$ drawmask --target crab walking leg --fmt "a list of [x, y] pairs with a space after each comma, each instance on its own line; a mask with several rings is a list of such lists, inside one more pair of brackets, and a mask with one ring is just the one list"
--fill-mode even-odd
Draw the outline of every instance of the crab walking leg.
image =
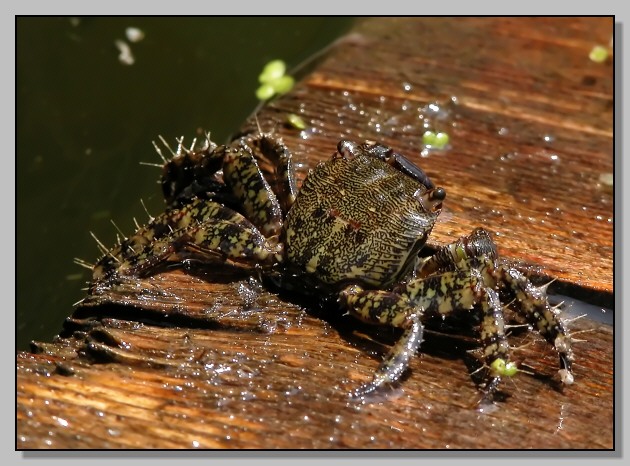
[[502, 372], [496, 368], [495, 361], [508, 365], [509, 357], [509, 345], [506, 338], [504, 320], [498, 293], [492, 289], [484, 286], [479, 273], [475, 269], [470, 272], [458, 270], [420, 279], [416, 279], [409, 282], [401, 294], [417, 307], [424, 308], [426, 313], [446, 316], [454, 312], [462, 310], [472, 310], [476, 305], [480, 305], [482, 318], [480, 329], [480, 340], [486, 365], [489, 369], [481, 388], [487, 395], [491, 395], [497, 389]]
[[514, 308], [529, 321], [546, 341], [554, 346], [559, 355], [560, 363], [559, 377], [564, 384], [569, 385], [575, 381], [572, 371], [572, 362], [574, 358], [572, 347], [572, 340], [564, 325], [548, 302], [545, 287], [536, 287], [518, 270], [499, 265], [489, 272], [497, 282], [504, 283], [508, 286], [507, 293], [517, 300], [519, 305]]
[[505, 333], [505, 326], [503, 314], [498, 294], [492, 288], [481, 288], [478, 292], [478, 299], [481, 303], [482, 313], [482, 320], [480, 328], [480, 339], [486, 366], [489, 370], [486, 373], [486, 377], [482, 384], [482, 388], [487, 396], [491, 396], [496, 390], [501, 380], [501, 371], [497, 369], [496, 363], [500, 363], [501, 367], [509, 367], [509, 345]]
[[[240, 260], [259, 259], [267, 262], [276, 254], [278, 247], [270, 244], [251, 223], [240, 214], [217, 203], [198, 199], [179, 209], [171, 209], [152, 220], [103, 256], [94, 267], [92, 282], [104, 281], [118, 275], [134, 276], [141, 275], [167, 260], [169, 256], [196, 244], [198, 248], [208, 251], [214, 248], [219, 255]], [[216, 247], [208, 236], [214, 234]]]
[[297, 189], [295, 183], [295, 169], [292, 158], [292, 154], [283, 142], [263, 133], [258, 137], [247, 140], [260, 151], [264, 158], [268, 159], [274, 168], [274, 179], [272, 183], [273, 190], [277, 197], [285, 217], [295, 200], [297, 195]]
[[479, 266], [482, 262], [493, 261], [497, 259], [497, 249], [488, 232], [482, 228], [477, 228], [468, 235], [460, 238], [456, 241], [439, 248], [436, 253], [420, 263], [416, 271], [416, 278], [423, 278], [436, 273], [459, 269], [468, 269]]
[[198, 258], [210, 261], [218, 256], [222, 260], [228, 261], [237, 264], [266, 266], [281, 260], [282, 244], [271, 244], [253, 225], [249, 228], [229, 221], [213, 219], [213, 220], [186, 229], [178, 233], [178, 237], [165, 241], [175, 253], [187, 252], [195, 254]]
[[250, 148], [242, 144], [238, 147], [230, 146], [219, 146], [215, 152], [223, 158], [223, 174], [224, 182], [228, 186], [243, 208], [243, 213], [260, 231], [266, 238], [279, 237], [282, 227], [282, 212], [277, 199], [263, 175]]
[[488, 232], [482, 228], [477, 228], [471, 234], [438, 249], [436, 253], [422, 263], [416, 272], [417, 279], [430, 278], [435, 274], [447, 271], [475, 272], [486, 286], [499, 289], [501, 293], [518, 302], [514, 309], [523, 315], [558, 352], [560, 360], [559, 376], [563, 383], [572, 384], [574, 379], [571, 368], [573, 357], [571, 346], [571, 339], [564, 326], [549, 304], [544, 287], [537, 288], [519, 271], [497, 262], [497, 249]]
[[408, 365], [411, 358], [416, 352], [422, 342], [423, 326], [421, 322], [422, 310], [416, 309], [402, 296], [392, 292], [380, 291], [366, 291], [356, 285], [352, 285], [341, 292], [339, 300], [342, 307], [346, 309], [354, 316], [368, 323], [381, 324], [386, 324], [404, 329], [404, 333], [386, 356], [379, 366], [372, 380], [351, 393], [352, 397], [360, 397], [375, 391], [384, 384], [395, 382], [401, 377]]
[[183, 196], [187, 198], [193, 195], [194, 192], [193, 187], [202, 191], [214, 188], [215, 190], [219, 183], [212, 178], [216, 172], [221, 169], [223, 161], [221, 155], [216, 152], [217, 145], [213, 143], [208, 139], [205, 148], [195, 151], [184, 151], [176, 155], [164, 165], [161, 181], [162, 191], [165, 199], [168, 205], [173, 205], [177, 199]]

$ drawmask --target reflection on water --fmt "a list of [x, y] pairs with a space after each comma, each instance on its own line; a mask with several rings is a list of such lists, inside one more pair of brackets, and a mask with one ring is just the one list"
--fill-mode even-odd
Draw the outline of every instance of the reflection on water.
[[593, 321], [613, 326], [614, 321], [614, 314], [613, 310], [598, 306], [593, 305], [573, 298], [561, 295], [549, 295], [549, 299], [551, 303], [556, 303], [563, 302], [562, 317], [570, 319], [585, 315], [589, 319]]
[[[17, 25], [17, 349], [26, 349], [32, 339], [48, 341], [61, 330], [63, 320], [72, 312], [71, 305], [83, 297], [88, 272], [72, 263], [75, 256], [93, 262], [100, 256], [90, 230], [106, 245], [114, 244], [117, 232], [112, 220], [127, 234], [134, 229], [133, 217], [142, 223], [147, 219], [140, 198], [153, 215], [164, 208], [157, 183], [159, 170], [139, 162], [160, 163], [151, 143], [161, 133], [169, 142], [182, 135], [190, 141], [198, 130], [210, 130], [215, 141], [223, 142], [236, 130], [258, 102], [254, 95], [260, 70], [267, 61], [281, 57], [291, 68], [342, 34], [353, 22], [348, 18], [18, 18]], [[128, 28], [135, 28], [145, 34], [141, 41], [133, 39]]]

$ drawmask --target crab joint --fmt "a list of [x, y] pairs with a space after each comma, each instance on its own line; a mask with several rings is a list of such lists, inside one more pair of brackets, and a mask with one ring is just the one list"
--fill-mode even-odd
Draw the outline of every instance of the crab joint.
[[414, 195], [419, 201], [422, 205], [426, 211], [433, 212], [438, 211], [441, 207], [442, 202], [446, 196], [446, 192], [443, 188], [439, 187], [427, 191], [417, 190]]

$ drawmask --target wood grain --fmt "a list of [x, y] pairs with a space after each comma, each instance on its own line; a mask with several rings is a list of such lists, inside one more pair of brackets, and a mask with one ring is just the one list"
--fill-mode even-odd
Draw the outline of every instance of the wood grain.
[[[330, 309], [260, 284], [230, 269], [188, 271], [174, 270], [142, 279], [130, 279], [118, 287], [98, 290], [73, 312], [56, 342], [35, 344], [32, 351], [17, 354], [17, 449], [58, 448], [251, 448], [608, 449], [613, 448], [613, 328], [584, 318], [570, 323], [573, 333], [587, 340], [576, 344], [575, 385], [562, 388], [555, 381], [556, 357], [540, 338], [515, 328], [510, 339], [516, 360], [526, 371], [503, 383], [504, 400], [480, 410], [468, 351], [476, 347], [472, 338], [447, 335], [444, 329], [428, 334], [403, 383], [364, 403], [348, 399], [347, 392], [369, 379], [397, 332], [363, 325]], [[592, 46], [611, 39], [612, 18], [374, 18], [361, 21], [289, 94], [265, 107], [258, 117], [263, 128], [273, 128], [294, 151], [302, 179], [308, 169], [331, 155], [339, 138], [373, 139], [389, 144], [422, 166], [449, 195], [430, 244], [445, 244], [481, 225], [494, 232], [502, 255], [521, 264], [531, 275], [560, 277], [554, 285], [612, 306], [613, 192], [599, 177], [613, 170], [613, 84], [611, 63], [596, 64], [587, 58]], [[451, 135], [448, 150], [423, 152], [422, 136], [425, 126]], [[282, 124], [288, 113], [299, 113], [310, 126], [303, 133]], [[255, 127], [249, 120], [242, 131]]]

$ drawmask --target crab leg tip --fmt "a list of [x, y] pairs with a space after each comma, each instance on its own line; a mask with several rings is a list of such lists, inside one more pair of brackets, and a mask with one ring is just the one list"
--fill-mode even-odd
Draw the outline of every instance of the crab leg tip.
[[574, 377], [572, 373], [566, 369], [559, 369], [558, 373], [563, 384], [568, 385], [570, 385], [574, 383]]

